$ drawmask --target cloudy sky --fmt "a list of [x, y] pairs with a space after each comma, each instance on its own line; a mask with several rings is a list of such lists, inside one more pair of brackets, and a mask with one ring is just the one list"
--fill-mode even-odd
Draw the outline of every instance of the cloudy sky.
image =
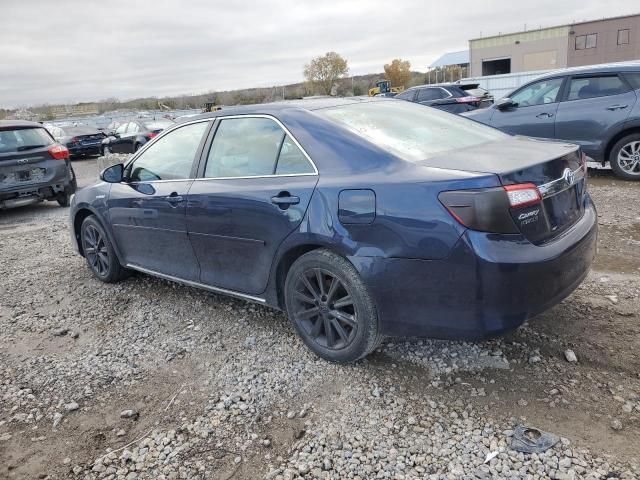
[[454, 2], [418, 0], [389, 1], [223, 0], [0, 0], [0, 108], [47, 103], [88, 101], [114, 97], [126, 99], [142, 96], [162, 96], [301, 82], [303, 65], [312, 57], [334, 50], [348, 59], [351, 74], [381, 72], [383, 64], [397, 57], [409, 60], [415, 70], [425, 71], [428, 64], [445, 52], [465, 49], [469, 38], [521, 30], [525, 24], [530, 28], [639, 12], [638, 0], [540, 0], [523, 2], [510, 0], [459, 0]]

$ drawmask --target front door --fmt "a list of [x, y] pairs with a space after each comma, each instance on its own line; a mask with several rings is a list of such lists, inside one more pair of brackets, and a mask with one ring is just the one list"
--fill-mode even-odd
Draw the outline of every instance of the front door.
[[158, 140], [128, 165], [125, 171], [125, 181], [112, 185], [108, 202], [109, 216], [117, 244], [127, 264], [188, 280], [197, 281], [199, 277], [199, 267], [186, 231], [186, 214], [187, 196], [195, 175], [195, 162], [208, 125], [206, 121], [183, 126], [169, 132]]
[[124, 149], [126, 141], [126, 131], [128, 127], [129, 122], [119, 125], [115, 131], [115, 135], [110, 137], [109, 145], [109, 149], [114, 153], [124, 153], [125, 151]]
[[293, 138], [272, 118], [248, 117], [221, 119], [206, 160], [203, 177], [195, 181], [189, 193], [187, 212], [187, 229], [201, 268], [200, 282], [213, 286], [251, 294], [258, 294], [265, 291], [273, 258], [279, 245], [302, 221], [318, 178], [315, 167]]
[[635, 92], [617, 74], [601, 75], [593, 75], [573, 76], [570, 81], [565, 100], [559, 104], [556, 122], [556, 138], [580, 144], [587, 155], [598, 156], [604, 149], [603, 143], [611, 137], [608, 131], [616, 131], [626, 120], [637, 101]]
[[550, 138], [555, 138], [555, 122], [559, 96], [563, 81], [562, 77], [543, 80], [526, 86], [514, 93], [511, 98], [516, 106], [510, 108], [500, 109], [495, 107], [490, 124], [495, 127], [508, 133], [533, 137]]

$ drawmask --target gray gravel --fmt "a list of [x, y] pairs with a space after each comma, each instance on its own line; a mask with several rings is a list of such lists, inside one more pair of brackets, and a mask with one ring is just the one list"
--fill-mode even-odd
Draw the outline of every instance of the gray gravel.
[[[565, 302], [504, 338], [477, 343], [392, 339], [365, 361], [349, 366], [332, 365], [309, 354], [282, 313], [138, 274], [117, 285], [104, 285], [94, 279], [68, 242], [66, 209], [45, 204], [0, 214], [0, 448], [0, 478], [155, 479], [479, 479], [635, 479], [640, 478], [640, 330], [638, 326], [640, 279], [632, 259], [623, 267], [599, 264], [584, 285]], [[514, 428], [521, 424], [532, 424], [561, 436], [561, 442], [543, 454], [523, 454], [510, 449]], [[607, 205], [603, 212], [615, 212], [616, 226], [627, 228], [620, 241], [639, 240], [637, 212]], [[610, 189], [628, 190], [606, 177], [592, 186], [594, 196], [622, 202]], [[73, 163], [82, 185], [91, 182], [99, 168], [94, 158]], [[565, 350], [574, 350], [578, 362], [565, 359]], [[587, 325], [595, 334], [583, 337]], [[615, 305], [606, 295], [617, 295]]]

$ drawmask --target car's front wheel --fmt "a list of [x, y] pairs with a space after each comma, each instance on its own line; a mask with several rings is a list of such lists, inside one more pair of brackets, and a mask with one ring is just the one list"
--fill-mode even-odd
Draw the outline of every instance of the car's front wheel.
[[81, 228], [81, 242], [83, 251], [87, 264], [95, 276], [100, 280], [106, 283], [111, 283], [116, 282], [126, 277], [127, 271], [120, 264], [112, 245], [107, 236], [101, 224], [94, 215], [89, 215], [83, 222]]
[[382, 338], [379, 333], [377, 313], [374, 302], [355, 268], [344, 258], [327, 250], [321, 249], [304, 254], [293, 263], [287, 275], [284, 293], [287, 313], [298, 333], [309, 348], [322, 358], [336, 362], [351, 362], [361, 359], [376, 349]]
[[629, 180], [640, 180], [640, 134], [631, 134], [618, 141], [613, 147], [610, 154], [610, 165], [615, 174], [621, 178]]

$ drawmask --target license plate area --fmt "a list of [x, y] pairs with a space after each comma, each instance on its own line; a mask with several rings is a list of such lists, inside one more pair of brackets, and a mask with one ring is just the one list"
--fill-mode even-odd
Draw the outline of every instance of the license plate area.
[[15, 184], [22, 183], [35, 182], [40, 181], [44, 179], [46, 173], [46, 169], [42, 168], [31, 168], [33, 169], [18, 170], [4, 174], [0, 174], [0, 183], [7, 184]]
[[581, 216], [583, 212], [583, 204], [582, 200], [583, 192], [583, 182], [579, 182], [572, 187], [545, 199], [544, 205], [551, 232], [558, 233], [574, 224]]

